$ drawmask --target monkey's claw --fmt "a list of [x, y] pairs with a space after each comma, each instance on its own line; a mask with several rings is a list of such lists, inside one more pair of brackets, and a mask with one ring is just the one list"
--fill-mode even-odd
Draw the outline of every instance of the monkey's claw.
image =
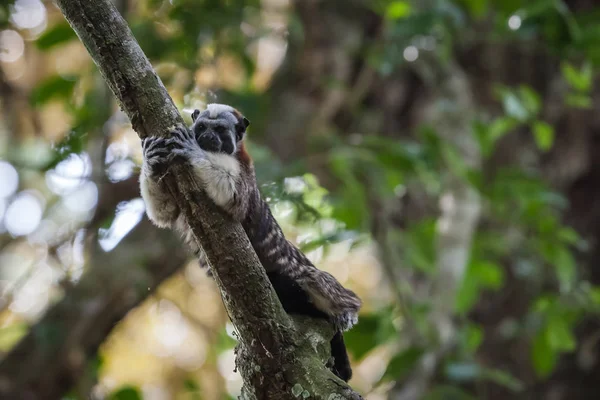
[[153, 176], [163, 173], [170, 160], [169, 148], [166, 145], [166, 139], [159, 137], [147, 137], [142, 140], [142, 147], [145, 164], [149, 167], [150, 171]]
[[189, 129], [183, 126], [176, 126], [171, 132], [171, 136], [168, 140], [168, 145], [171, 150], [171, 154], [173, 158], [179, 157], [188, 160], [192, 158], [197, 158], [201, 156], [203, 152], [198, 143], [193, 132]]
[[171, 137], [167, 140], [169, 147], [173, 150], [191, 149], [197, 144], [196, 140], [192, 131], [182, 126], [176, 126], [171, 132]]
[[342, 331], [346, 331], [353, 327], [353, 326], [357, 324], [358, 320], [358, 316], [356, 312], [346, 312], [337, 315], [331, 318], [331, 320], [336, 329]]
[[337, 296], [337, 301], [335, 305], [337, 309], [335, 314], [331, 317], [332, 321], [337, 328], [343, 331], [348, 330], [358, 322], [358, 312], [361, 306], [361, 302], [354, 292], [344, 288], [344, 291]]
[[177, 126], [170, 131], [170, 137], [147, 137], [142, 140], [142, 147], [145, 162], [153, 175], [162, 174], [166, 169], [167, 165], [173, 162], [178, 158], [189, 159], [192, 152], [199, 148], [192, 131], [183, 126]]

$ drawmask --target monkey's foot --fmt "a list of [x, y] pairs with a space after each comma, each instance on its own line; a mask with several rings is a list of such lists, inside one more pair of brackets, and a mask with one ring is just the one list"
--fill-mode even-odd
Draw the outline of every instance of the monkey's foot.
[[347, 312], [331, 317], [331, 321], [338, 330], [342, 331], [346, 331], [348, 330], [358, 323], [358, 314], [354, 312]]
[[331, 320], [340, 330], [345, 331], [351, 328], [358, 320], [357, 314], [362, 304], [362, 302], [354, 292], [344, 287], [330, 274], [315, 268], [308, 273], [306, 277], [299, 282], [301, 286], [305, 289], [314, 304], [322, 311], [329, 315]]

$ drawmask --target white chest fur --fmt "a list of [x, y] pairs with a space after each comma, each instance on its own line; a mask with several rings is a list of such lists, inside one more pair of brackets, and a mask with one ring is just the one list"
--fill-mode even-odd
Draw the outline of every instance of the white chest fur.
[[238, 160], [234, 157], [225, 154], [204, 152], [202, 159], [193, 160], [194, 169], [203, 183], [208, 194], [215, 203], [220, 206], [225, 207], [230, 204], [235, 195], [236, 188], [236, 184], [240, 176], [240, 165]]

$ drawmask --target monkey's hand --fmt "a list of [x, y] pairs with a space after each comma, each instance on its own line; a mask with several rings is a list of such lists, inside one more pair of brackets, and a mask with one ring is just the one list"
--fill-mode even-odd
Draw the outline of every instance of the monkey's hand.
[[171, 149], [170, 156], [172, 160], [180, 160], [193, 164], [199, 160], [206, 158], [206, 153], [199, 145], [192, 131], [186, 127], [181, 125], [179, 125], [170, 131], [170, 137], [166, 141], [167, 146]]
[[146, 211], [150, 220], [159, 227], [164, 228], [171, 227], [179, 215], [179, 210], [172, 196], [168, 193], [167, 189], [162, 180], [166, 173], [168, 164], [172, 161], [172, 157], [169, 144], [170, 139], [159, 137], [147, 137], [142, 140], [143, 162], [140, 178], [140, 191], [146, 205]]
[[143, 161], [148, 177], [157, 180], [161, 179], [166, 172], [167, 167], [172, 158], [169, 153], [168, 138], [158, 137], [147, 137], [142, 140]]

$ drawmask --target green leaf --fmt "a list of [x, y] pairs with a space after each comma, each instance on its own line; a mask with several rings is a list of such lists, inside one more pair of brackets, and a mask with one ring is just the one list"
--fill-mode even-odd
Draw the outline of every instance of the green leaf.
[[483, 341], [484, 336], [484, 332], [482, 328], [472, 323], [468, 323], [461, 332], [461, 336], [462, 348], [470, 354], [474, 354], [477, 350]]
[[575, 93], [571, 93], [567, 95], [566, 100], [567, 105], [576, 108], [587, 109], [592, 108], [592, 100], [590, 96], [583, 94]]
[[184, 387], [189, 400], [200, 400], [201, 398], [200, 387], [198, 383], [195, 379], [189, 378], [184, 381]]
[[496, 290], [502, 287], [504, 280], [504, 273], [501, 267], [494, 263], [487, 261], [476, 260], [470, 262], [465, 273], [460, 289], [456, 298], [455, 307], [458, 313], [466, 313], [474, 306], [478, 299], [481, 289], [491, 289]]
[[366, 316], [361, 316], [359, 323], [350, 330], [344, 333], [344, 340], [349, 350], [358, 361], [378, 344], [376, 341], [373, 334], [378, 329], [379, 319], [374, 315], [368, 315]]
[[519, 125], [519, 122], [512, 118], [508, 117], [501, 117], [494, 120], [490, 125], [488, 134], [493, 141], [497, 140], [514, 129]]
[[500, 266], [492, 262], [483, 261], [473, 263], [473, 267], [474, 271], [473, 276], [475, 276], [480, 283], [482, 287], [496, 290], [502, 287], [504, 280], [504, 272]]
[[199, 390], [199, 386], [196, 380], [187, 378], [184, 382], [184, 387], [189, 391], [197, 391]]
[[588, 92], [591, 88], [593, 77], [593, 73], [591, 64], [587, 63], [583, 65], [582, 69], [579, 71], [569, 63], [563, 62], [561, 65], [561, 69], [563, 76], [567, 81], [573, 88], [581, 92]]
[[500, 11], [505, 14], [511, 15], [522, 7], [523, 7], [523, 3], [519, 0], [491, 0], [492, 6], [496, 8]]
[[510, 117], [499, 117], [489, 123], [479, 120], [474, 121], [473, 128], [473, 132], [479, 143], [483, 156], [488, 157], [492, 154], [495, 147], [495, 143], [503, 136], [508, 133], [513, 129], [518, 126], [519, 122]]
[[423, 348], [411, 347], [395, 355], [390, 361], [383, 376], [382, 380], [401, 380], [409, 373], [415, 369], [416, 364], [420, 359], [424, 352]]
[[556, 295], [552, 294], [553, 295], [545, 294], [547, 295], [542, 295], [537, 298], [533, 305], [532, 309], [539, 313], [549, 313], [552, 308], [556, 307], [557, 300]]
[[571, 245], [577, 244], [581, 239], [580, 235], [573, 229], [568, 227], [564, 227], [560, 229], [558, 233], [558, 237], [566, 244]]
[[216, 343], [215, 347], [218, 354], [219, 354], [225, 351], [233, 348], [237, 345], [237, 341], [228, 334], [226, 329], [224, 328], [220, 330], [220, 331], [217, 337]]
[[405, 239], [407, 243], [405, 255], [408, 261], [408, 265], [418, 270], [426, 272], [433, 272], [435, 265], [435, 249], [434, 240], [436, 233], [436, 222], [432, 219], [425, 219], [416, 223], [412, 224], [406, 232]]
[[521, 85], [518, 91], [520, 98], [523, 104], [530, 114], [538, 114], [541, 108], [542, 102], [539, 95], [531, 88], [525, 85]]
[[348, 240], [352, 241], [356, 240], [358, 236], [356, 232], [352, 231], [339, 230], [325, 235], [319, 236], [314, 239], [304, 243], [301, 243], [300, 248], [304, 253], [309, 252], [322, 247]]
[[504, 94], [502, 101], [504, 109], [507, 115], [513, 117], [519, 121], [524, 122], [528, 119], [529, 115], [528, 111], [524, 105], [516, 95], [512, 92], [508, 92]]
[[522, 381], [511, 375], [509, 372], [498, 369], [488, 368], [481, 368], [481, 378], [493, 382], [500, 386], [507, 388], [514, 392], [519, 392], [523, 391], [525, 387]]
[[67, 98], [71, 95], [76, 82], [76, 77], [71, 76], [66, 79], [60, 76], [53, 76], [38, 84], [36, 88], [34, 88], [31, 94], [31, 100], [34, 105], [38, 106], [43, 104], [54, 98]]
[[[540, 112], [542, 104], [541, 98], [533, 89], [526, 85], [521, 85], [518, 89], [514, 89], [503, 86], [498, 86], [494, 88], [496, 96], [500, 98], [505, 112], [507, 116], [519, 122], [523, 123], [528, 121], [535, 117]], [[504, 133], [504, 128], [500, 132]]]
[[548, 343], [547, 336], [543, 330], [534, 338], [531, 353], [532, 363], [536, 372], [540, 378], [544, 378], [548, 377], [555, 367], [558, 360], [558, 354]]
[[36, 46], [41, 50], [48, 50], [60, 44], [67, 42], [71, 40], [76, 39], [76, 35], [70, 25], [66, 23], [59, 23], [44, 32], [35, 42]]
[[407, 17], [411, 11], [411, 7], [409, 3], [405, 1], [392, 1], [388, 6], [385, 13], [386, 17], [392, 20], [396, 20]]
[[596, 305], [600, 305], [600, 287], [597, 286], [593, 288], [590, 291], [589, 295], [592, 302]]
[[564, 351], [569, 352], [575, 350], [576, 346], [576, 340], [566, 320], [561, 315], [553, 315], [548, 320], [545, 330], [545, 334], [548, 346], [558, 352]]
[[461, 314], [468, 313], [475, 304], [479, 298], [480, 290], [478, 283], [474, 280], [467, 277], [468, 273], [466, 273], [464, 278], [460, 289], [457, 295], [455, 302], [455, 308], [457, 313]]
[[546, 122], [540, 121], [534, 121], [533, 126], [534, 138], [539, 149], [545, 151], [549, 150], [552, 146], [554, 141], [554, 128]]
[[529, 18], [546, 15], [550, 12], [556, 11], [556, 0], [535, 0], [533, 1], [522, 2], [520, 7], [525, 17]]
[[109, 400], [142, 400], [142, 396], [138, 388], [131, 386], [125, 386], [114, 392], [110, 395]]
[[493, 143], [490, 139], [488, 134], [489, 132], [488, 126], [482, 121], [476, 118], [473, 122], [472, 131], [474, 135], [477, 140], [482, 153], [486, 157], [492, 154], [493, 148]]
[[480, 18], [484, 16], [487, 12], [488, 8], [488, 0], [463, 0], [467, 7], [471, 15], [476, 18]]
[[23, 323], [14, 323], [0, 328], [0, 351], [5, 352], [11, 349], [28, 331], [28, 325]]
[[567, 248], [560, 246], [562, 247], [557, 248], [556, 257], [554, 262], [561, 292], [569, 292], [573, 290], [576, 282], [576, 264], [572, 254]]
[[344, 340], [349, 350], [358, 361], [370, 351], [377, 346], [397, 337], [397, 331], [393, 324], [393, 309], [387, 307], [378, 312], [361, 316], [359, 323], [351, 330], [344, 333]]

